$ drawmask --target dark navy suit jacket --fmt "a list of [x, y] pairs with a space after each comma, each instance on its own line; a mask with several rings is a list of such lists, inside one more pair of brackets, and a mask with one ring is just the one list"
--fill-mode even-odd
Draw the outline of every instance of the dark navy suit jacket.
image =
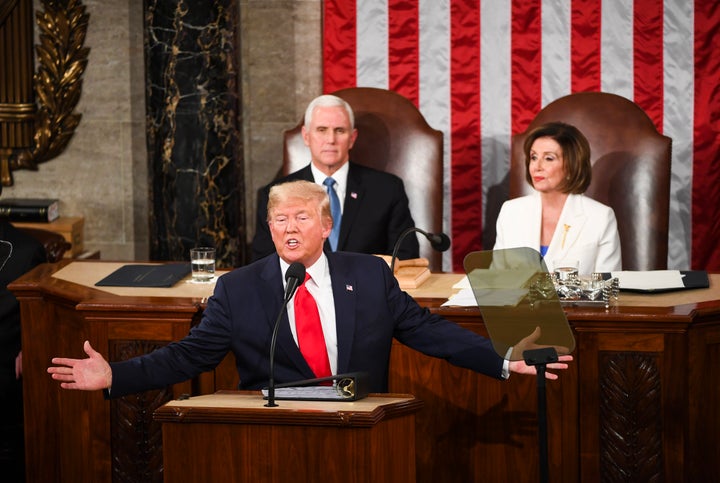
[[[370, 392], [388, 392], [388, 369], [393, 338], [421, 352], [497, 378], [501, 377], [503, 359], [494, 352], [490, 341], [436, 315], [421, 307], [408, 295], [400, 289], [386, 262], [372, 255], [338, 252], [327, 254], [335, 304], [338, 351], [337, 373], [362, 371], [369, 372]], [[268, 385], [270, 341], [274, 322], [282, 306], [284, 291], [278, 255], [272, 255], [226, 274], [218, 279], [214, 294], [209, 300], [201, 322], [186, 338], [150, 353], [124, 362], [111, 363], [113, 374], [112, 397], [178, 383], [212, 369], [232, 350], [235, 357], [240, 380], [240, 389], [259, 389]], [[275, 358], [275, 381], [281, 384], [315, 377], [293, 339], [287, 316], [283, 315], [278, 336]]]
[[[403, 181], [397, 176], [350, 162], [338, 246], [338, 251], [392, 255], [394, 245], [403, 231], [414, 226]], [[310, 165], [297, 171], [260, 189], [258, 193], [256, 216], [256, 231], [252, 244], [252, 259], [256, 260], [275, 252], [267, 221], [267, 206], [270, 187], [279, 183], [295, 180], [314, 181]], [[404, 239], [398, 254], [399, 259], [419, 258], [419, 247], [416, 234], [412, 233]], [[325, 251], [330, 251], [327, 243]]]

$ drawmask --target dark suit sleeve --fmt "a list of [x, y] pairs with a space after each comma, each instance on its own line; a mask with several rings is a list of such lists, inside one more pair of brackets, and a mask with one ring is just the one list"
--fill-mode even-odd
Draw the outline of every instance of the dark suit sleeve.
[[253, 238], [251, 250], [252, 252], [252, 262], [275, 252], [275, 248], [271, 237], [269, 227], [267, 223], [267, 207], [270, 185], [258, 189], [257, 197], [256, 220], [255, 234]]
[[[392, 254], [395, 244], [403, 232], [409, 228], [414, 227], [414, 223], [410, 211], [408, 198], [405, 191], [403, 182], [398, 178], [399, 185], [395, 192], [397, 195], [394, 203], [392, 207], [391, 214], [388, 226], [388, 249], [386, 253]], [[419, 257], [419, 246], [417, 237], [415, 233], [411, 233], [405, 237], [398, 252], [398, 259], [411, 259]]]
[[113, 376], [111, 392], [105, 395], [114, 398], [130, 394], [164, 387], [191, 379], [204, 372], [214, 369], [230, 350], [232, 339], [231, 329], [232, 321], [227, 306], [228, 300], [226, 296], [218, 297], [217, 293], [224, 293], [223, 276], [218, 279], [213, 296], [209, 299], [200, 324], [192, 328], [189, 334], [181, 340], [173, 342], [150, 353], [119, 362], [110, 362]]
[[[503, 358], [496, 353], [490, 340], [441, 317], [418, 305], [416, 301], [398, 287], [396, 281], [391, 281], [388, 297], [396, 313], [395, 338], [402, 343], [428, 356], [443, 359], [454, 365], [472, 370], [502, 380]], [[388, 276], [392, 276], [388, 271]]]

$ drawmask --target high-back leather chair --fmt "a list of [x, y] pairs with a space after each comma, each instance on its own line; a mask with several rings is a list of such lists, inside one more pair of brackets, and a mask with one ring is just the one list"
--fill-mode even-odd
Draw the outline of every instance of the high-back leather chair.
[[[390, 90], [358, 87], [345, 89], [332, 93], [348, 102], [353, 109], [358, 136], [350, 154], [351, 161], [376, 169], [394, 174], [403, 180], [415, 226], [427, 232], [438, 233], [442, 232], [443, 200], [443, 132], [431, 128], [417, 108], [406, 98]], [[285, 175], [300, 169], [310, 163], [310, 153], [302, 138], [301, 129], [303, 122], [284, 133], [284, 161], [280, 174]], [[420, 256], [429, 259], [431, 271], [442, 271], [442, 253], [433, 250], [426, 239], [419, 237]]]
[[525, 159], [523, 151], [524, 140], [532, 129], [547, 122], [559, 121], [574, 125], [587, 137], [591, 148], [592, 182], [585, 194], [613, 208], [618, 224], [624, 270], [650, 270], [667, 268], [671, 153], [671, 139], [659, 133], [646, 113], [632, 101], [614, 94], [599, 92], [586, 92], [572, 94], [556, 100], [542, 109], [524, 132], [513, 136], [512, 141], [509, 194], [511, 199], [532, 192], [525, 179]]

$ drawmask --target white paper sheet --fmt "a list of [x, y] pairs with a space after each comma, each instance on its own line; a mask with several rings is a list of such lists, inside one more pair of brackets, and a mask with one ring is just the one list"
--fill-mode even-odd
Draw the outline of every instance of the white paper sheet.
[[684, 287], [682, 274], [677, 270], [652, 270], [650, 271], [623, 271], [611, 272], [611, 276], [619, 279], [619, 289], [638, 290], [657, 290], [677, 288], [682, 288]]

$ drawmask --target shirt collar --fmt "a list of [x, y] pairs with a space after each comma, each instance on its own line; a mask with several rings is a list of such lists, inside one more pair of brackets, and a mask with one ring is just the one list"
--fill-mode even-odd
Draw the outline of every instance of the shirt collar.
[[[345, 162], [336, 172], [332, 174], [332, 178], [336, 181], [337, 185], [335, 189], [339, 196], [342, 204], [343, 197], [339, 194], [345, 193], [347, 185], [347, 179], [349, 171], [349, 162]], [[310, 163], [312, 175], [315, 183], [322, 185], [324, 181], [328, 176], [317, 168], [313, 163]]]
[[[309, 267], [306, 267], [306, 273], [309, 273], [311, 278], [317, 286], [322, 286], [325, 278], [329, 276], [329, 272], [327, 260], [325, 253], [323, 252], [317, 261]], [[279, 258], [283, 284], [285, 287], [286, 285], [285, 275], [290, 265], [281, 258]]]

